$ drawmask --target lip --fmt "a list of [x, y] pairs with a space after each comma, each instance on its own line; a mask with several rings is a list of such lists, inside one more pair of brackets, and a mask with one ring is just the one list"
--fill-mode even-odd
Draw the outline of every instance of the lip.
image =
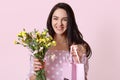
[[61, 27], [56, 27], [56, 29], [61, 30], [65, 27], [59, 26]]

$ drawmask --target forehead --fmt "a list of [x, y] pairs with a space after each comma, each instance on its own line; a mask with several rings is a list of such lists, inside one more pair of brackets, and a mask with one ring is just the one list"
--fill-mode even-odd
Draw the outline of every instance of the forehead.
[[55, 10], [53, 14], [53, 16], [62, 17], [67, 17], [67, 14], [65, 10], [63, 9], [58, 8], [58, 9]]

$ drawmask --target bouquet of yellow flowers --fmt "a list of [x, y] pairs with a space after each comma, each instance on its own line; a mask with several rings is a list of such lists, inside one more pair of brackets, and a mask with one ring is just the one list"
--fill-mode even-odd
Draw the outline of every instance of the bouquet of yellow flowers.
[[[43, 29], [45, 30], [41, 33], [39, 33], [39, 31], [35, 29], [33, 30], [35, 31], [30, 32], [26, 32], [26, 31], [24, 28], [23, 31], [22, 31], [17, 35], [18, 39], [16, 41], [15, 39], [15, 44], [19, 44], [24, 46], [25, 47], [29, 48], [32, 52], [32, 55], [39, 59], [42, 64], [44, 65], [43, 59], [44, 59], [45, 54], [49, 47], [57, 45], [56, 44], [56, 43], [53, 39], [48, 33], [48, 30], [47, 29]], [[45, 72], [43, 68], [38, 71], [36, 71], [36, 80], [46, 80], [45, 76]]]

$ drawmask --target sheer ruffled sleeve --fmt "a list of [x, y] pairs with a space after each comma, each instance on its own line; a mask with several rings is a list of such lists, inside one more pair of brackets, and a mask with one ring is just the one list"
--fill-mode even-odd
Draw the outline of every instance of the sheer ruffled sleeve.
[[87, 80], [87, 75], [89, 67], [88, 57], [87, 59], [86, 54], [83, 54], [81, 58], [81, 63], [84, 64], [85, 77], [85, 80]]
[[28, 75], [26, 79], [26, 80], [30, 80], [30, 75], [31, 77], [34, 73], [35, 74], [33, 65], [34, 61], [33, 62], [34, 56], [32, 55], [30, 55], [30, 59], [29, 66], [30, 64], [29, 71]]

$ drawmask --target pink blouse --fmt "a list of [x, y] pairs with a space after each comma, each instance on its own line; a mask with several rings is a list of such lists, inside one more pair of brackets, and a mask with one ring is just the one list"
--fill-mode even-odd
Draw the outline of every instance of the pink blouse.
[[[45, 66], [46, 76], [47, 80], [72, 80], [72, 68], [71, 64], [73, 60], [72, 61], [72, 57], [69, 52], [70, 51], [60, 50], [48, 50], [45, 56], [44, 62], [45, 60]], [[84, 64], [85, 74], [85, 80], [87, 80], [88, 65], [88, 60], [86, 56], [85, 55], [84, 53], [81, 60], [82, 64]]]

